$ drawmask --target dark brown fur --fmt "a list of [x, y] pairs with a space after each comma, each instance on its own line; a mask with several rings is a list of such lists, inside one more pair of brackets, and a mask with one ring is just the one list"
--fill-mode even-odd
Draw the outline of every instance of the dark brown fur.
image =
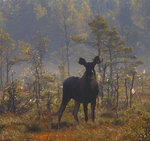
[[85, 121], [88, 121], [87, 108], [88, 103], [91, 103], [92, 119], [94, 122], [95, 118], [95, 111], [96, 99], [98, 95], [99, 90], [98, 85], [96, 78], [95, 71], [94, 69], [95, 65], [100, 63], [100, 60], [98, 56], [96, 56], [93, 61], [94, 62], [86, 62], [85, 59], [81, 58], [79, 60], [79, 64], [84, 65], [84, 67], [87, 69], [81, 78], [77, 77], [70, 77], [64, 81], [63, 86], [63, 97], [62, 102], [60, 108], [58, 112], [58, 126], [60, 123], [60, 121], [63, 113], [66, 107], [66, 106], [72, 97], [75, 101], [75, 105], [73, 113], [75, 119], [78, 121], [78, 117], [77, 116], [80, 105], [80, 103], [83, 103], [85, 116]]

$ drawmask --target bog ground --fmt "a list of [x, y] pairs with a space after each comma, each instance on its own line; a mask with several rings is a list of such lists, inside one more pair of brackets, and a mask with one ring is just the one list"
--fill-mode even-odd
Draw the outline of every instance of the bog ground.
[[85, 123], [82, 108], [79, 113], [79, 117], [80, 123], [78, 123], [73, 119], [73, 115], [69, 111], [65, 111], [62, 120], [61, 124], [60, 129], [57, 129], [57, 114], [50, 114], [46, 111], [42, 113], [40, 119], [37, 119], [37, 114], [32, 110], [27, 113], [23, 115], [16, 115], [9, 113], [4, 114], [0, 116], [0, 140], [8, 140], [13, 141], [20, 140], [36, 140], [38, 141], [43, 140], [48, 141], [46, 140], [55, 141], [86, 141], [84, 140], [91, 141], [132, 141], [137, 141], [139, 140], [144, 141], [148, 141], [150, 138], [149, 132], [150, 128], [149, 124], [150, 120], [149, 112], [150, 102], [149, 103], [150, 97], [148, 96], [137, 96], [134, 102], [133, 108], [124, 109], [118, 110], [117, 116], [115, 111], [106, 109], [98, 108], [96, 110], [96, 120], [94, 124], [90, 118], [88, 122], [89, 123]]

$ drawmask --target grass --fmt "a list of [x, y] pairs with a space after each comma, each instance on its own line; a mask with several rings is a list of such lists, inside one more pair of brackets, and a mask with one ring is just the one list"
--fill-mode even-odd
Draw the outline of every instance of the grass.
[[85, 123], [84, 118], [83, 112], [79, 112], [79, 119], [80, 123], [77, 123], [73, 118], [71, 112], [64, 112], [64, 113], [60, 127], [60, 129], [57, 128], [57, 114], [51, 115], [44, 113], [39, 121], [36, 115], [33, 111], [29, 112], [24, 115], [14, 115], [10, 113], [5, 113], [7, 114], [0, 115], [0, 140], [4, 141], [8, 140], [15, 141], [29, 140], [40, 141], [78, 141], [127, 141], [148, 140], [149, 135], [145, 136], [146, 126], [147, 121], [143, 117], [143, 110], [147, 117], [145, 118], [149, 119], [149, 113], [150, 103], [150, 98], [146, 98], [141, 100], [145, 102], [135, 103], [138, 105], [134, 105], [133, 108], [130, 108], [118, 111], [118, 117], [116, 117], [116, 113], [112, 111], [108, 111], [100, 109], [96, 109], [96, 120], [94, 124], [91, 119], [89, 114], [89, 119], [88, 123]]

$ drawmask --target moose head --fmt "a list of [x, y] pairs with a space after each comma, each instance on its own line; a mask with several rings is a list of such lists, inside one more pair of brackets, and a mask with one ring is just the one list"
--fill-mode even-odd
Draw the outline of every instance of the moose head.
[[87, 61], [83, 58], [80, 58], [79, 60], [79, 64], [84, 66], [86, 70], [84, 74], [86, 75], [84, 76], [90, 77], [95, 76], [95, 69], [94, 69], [96, 64], [100, 64], [101, 62], [100, 58], [98, 57], [100, 56], [96, 56], [93, 61], [94, 62], [85, 62]]

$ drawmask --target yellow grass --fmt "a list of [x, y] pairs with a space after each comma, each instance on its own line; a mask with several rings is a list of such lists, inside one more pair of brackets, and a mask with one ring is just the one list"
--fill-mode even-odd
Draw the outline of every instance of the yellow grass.
[[[15, 115], [8, 113], [0, 115], [0, 141], [10, 140], [19, 141], [25, 140], [42, 141], [136, 141], [143, 137], [145, 130], [146, 125], [144, 120], [142, 118], [142, 107], [141, 103], [145, 102], [149, 102], [150, 97], [146, 96], [143, 96], [141, 102], [137, 103], [140, 105], [134, 105], [134, 108], [122, 110], [118, 112], [120, 118], [116, 119], [114, 111], [114, 116], [100, 116], [103, 115], [110, 115], [108, 114], [103, 114], [110, 111], [103, 111], [100, 109], [96, 109], [96, 120], [94, 124], [91, 119], [89, 114], [89, 122], [85, 124], [83, 111], [79, 112], [79, 117], [80, 123], [76, 123], [71, 113], [66, 111], [62, 117], [61, 128], [57, 130], [57, 115], [50, 115], [45, 113], [42, 115], [40, 120], [37, 119], [35, 113], [31, 115], [32, 114], [20, 115]], [[42, 130], [36, 131], [31, 131], [27, 129], [28, 125], [35, 126], [35, 128], [39, 128]], [[137, 97], [137, 99], [141, 99], [141, 97]], [[145, 113], [148, 115], [150, 113]]]

